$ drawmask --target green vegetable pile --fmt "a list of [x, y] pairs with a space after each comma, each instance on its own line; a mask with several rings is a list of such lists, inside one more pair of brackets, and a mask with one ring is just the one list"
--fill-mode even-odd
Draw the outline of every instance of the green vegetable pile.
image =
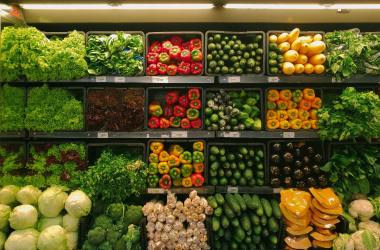
[[340, 140], [338, 141], [360, 138], [364, 138], [368, 140], [372, 138], [376, 138], [380, 136], [380, 97], [372, 91], [368, 92], [358, 92], [354, 87], [348, 87], [343, 92], [335, 101], [319, 110], [318, 113], [319, 121], [318, 125], [320, 130], [319, 134], [322, 139], [333, 140]]
[[333, 153], [331, 159], [320, 169], [330, 175], [329, 180], [335, 192], [337, 192], [341, 199], [346, 202], [350, 200], [354, 194], [362, 194], [367, 195], [376, 194], [380, 194], [380, 189], [378, 185], [380, 178], [380, 148], [376, 145], [338, 145], [333, 147]]
[[120, 32], [115, 33], [117, 34], [105, 35], [91, 35], [88, 37], [86, 58], [89, 66], [88, 72], [92, 75], [121, 74], [119, 75], [132, 76], [141, 75], [143, 72], [143, 54], [144, 48], [143, 37], [140, 35], [133, 35]]
[[67, 90], [58, 88], [50, 89], [45, 85], [42, 87], [37, 87], [29, 90], [26, 111], [25, 127], [30, 130], [44, 132], [53, 132], [59, 130], [80, 130], [84, 128], [84, 124], [83, 105], [81, 101], [75, 99]]
[[282, 217], [279, 207], [278, 201], [274, 199], [269, 199], [256, 195], [242, 194], [228, 194], [224, 195], [216, 194], [213, 196], [209, 196], [207, 200], [210, 206], [215, 209], [211, 221], [211, 225], [214, 236], [214, 246], [216, 250], [221, 249], [237, 249], [241, 250], [258, 249], [277, 249], [278, 240], [280, 228], [280, 221]]
[[146, 164], [142, 161], [141, 156], [130, 152], [128, 153], [116, 155], [109, 150], [104, 150], [94, 165], [89, 167], [87, 171], [78, 178], [76, 185], [90, 196], [93, 201], [97, 201], [101, 200], [107, 204], [114, 202], [122, 202], [132, 197], [136, 197], [140, 196], [147, 186], [146, 182], [147, 174]]
[[[19, 144], [1, 144], [0, 147], [0, 170], [3, 175], [16, 171], [22, 168], [23, 168], [24, 154], [24, 146]], [[2, 184], [1, 182], [0, 185]]]
[[25, 93], [23, 88], [12, 87], [8, 85], [3, 85], [5, 86], [0, 87], [0, 132], [10, 132], [19, 131], [24, 128], [24, 120], [25, 98]]
[[235, 146], [221, 145], [219, 146], [211, 146], [209, 154], [209, 164], [210, 168], [209, 172], [210, 180], [210, 184], [215, 186], [219, 185], [226, 186], [224, 185], [239, 186], [264, 186], [264, 153], [262, 147], [258, 146]]
[[208, 36], [208, 42], [207, 46], [208, 52], [207, 58], [208, 68], [207, 70], [209, 74], [234, 74], [238, 75], [245, 74], [259, 74], [263, 72], [262, 64], [263, 66], [263, 36], [260, 34], [254, 35], [250, 34], [232, 35], [220, 34], [216, 33]]
[[211, 92], [207, 93], [207, 106], [204, 111], [206, 116], [205, 120], [205, 124], [208, 130], [217, 131], [217, 130], [224, 131], [258, 130], [261, 130], [262, 126], [260, 116], [261, 112], [259, 107], [260, 105], [260, 93], [255, 91], [247, 91], [243, 90], [239, 91], [222, 89], [216, 92]]
[[81, 78], [87, 75], [87, 64], [85, 60], [85, 39], [83, 35], [75, 31], [72, 32], [62, 40], [49, 40], [44, 34], [33, 27], [5, 27], [2, 32], [0, 43], [0, 80], [5, 81], [12, 81], [24, 78], [31, 81], [66, 80]]
[[142, 208], [141, 206], [131, 205], [125, 205], [122, 203], [114, 203], [109, 205], [103, 213], [95, 217], [91, 230], [87, 233], [87, 238], [82, 247], [82, 250], [109, 250], [113, 249], [118, 250], [140, 250], [142, 249], [140, 241], [140, 224], [143, 217]]

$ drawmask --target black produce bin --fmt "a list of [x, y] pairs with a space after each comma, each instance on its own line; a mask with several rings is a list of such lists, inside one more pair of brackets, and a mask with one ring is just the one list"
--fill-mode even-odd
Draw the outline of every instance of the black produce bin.
[[[265, 48], [266, 44], [266, 39], [265, 32], [261, 31], [246, 31], [242, 32], [224, 31], [220, 31], [210, 30], [206, 32], [205, 37], [205, 71], [206, 75], [215, 76], [220, 75], [224, 75], [222, 74], [212, 74], [208, 73], [208, 61], [209, 61], [207, 57], [208, 53], [208, 40], [209, 36], [214, 34], [229, 35], [236, 35], [241, 40], [248, 43], [253, 38], [257, 36], [255, 35], [262, 35], [263, 39], [262, 38], [261, 48], [262, 48], [264, 52], [262, 56], [262, 62], [260, 66], [262, 70], [262, 72], [258, 74], [242, 74], [249, 76], [264, 75], [265, 71], [264, 66], [266, 61], [266, 57], [267, 57]], [[230, 74], [225, 74], [228, 75]]]
[[[219, 90], [223, 90], [227, 92], [237, 91], [246, 90], [244, 91], [249, 91], [258, 92], [260, 97], [259, 103], [257, 103], [257, 107], [258, 106], [260, 110], [260, 114], [258, 118], [260, 118], [262, 123], [262, 127], [261, 130], [263, 130], [264, 125], [265, 127], [264, 120], [265, 115], [264, 110], [264, 102], [265, 98], [263, 96], [263, 90], [259, 88], [214, 88], [209, 88], [205, 89], [205, 99], [204, 106], [203, 108], [207, 107], [207, 95], [208, 93], [212, 93], [219, 92]], [[240, 131], [254, 131], [252, 130], [237, 130]], [[205, 121], [205, 117], [204, 115], [203, 121]], [[205, 127], [207, 130], [206, 124]]]
[[[205, 104], [206, 99], [205, 98], [205, 92], [202, 88], [196, 87], [150, 87], [146, 89], [145, 108], [145, 129], [155, 131], [185, 130], [181, 128], [177, 128], [159, 129], [161, 128], [154, 129], [150, 129], [148, 126], [148, 121], [150, 117], [149, 112], [149, 105], [152, 101], [156, 101], [160, 102], [162, 109], [164, 106], [166, 93], [170, 91], [177, 91], [182, 95], [187, 95], [187, 91], [190, 89], [195, 88], [199, 89], [201, 93], [201, 97], [200, 99], [202, 102], [202, 106], [200, 110], [199, 108], [200, 115], [199, 117], [202, 121], [202, 125], [200, 129], [204, 129], [204, 115], [203, 108]], [[192, 128], [189, 130], [200, 130], [198, 129], [192, 129]]]
[[[267, 75], [274, 76], [279, 76], [277, 75], [284, 76], [285, 76], [282, 72], [278, 74], [274, 74], [270, 73], [269, 58], [268, 60], [269, 52], [269, 37], [274, 34], [274, 35], [278, 35], [285, 32], [290, 33], [291, 30], [286, 31], [274, 30], [269, 30], [266, 34], [266, 63]], [[322, 41], [325, 41], [325, 32], [321, 31], [302, 31], [302, 29], [299, 36], [306, 36], [310, 35], [321, 34], [322, 36]], [[321, 74], [304, 74], [306, 73], [298, 74], [295, 73], [291, 76], [320, 76], [325, 74], [326, 70], [325, 68], [325, 72]]]
[[[96, 88], [87, 88], [86, 111], [86, 125], [88, 131], [116, 131], [120, 132], [127, 131], [141, 131], [144, 127], [144, 111], [145, 89], [141, 88], [103, 88], [100, 87]], [[104, 119], [98, 122], [89, 122], [90, 116], [92, 110], [96, 118], [97, 112], [101, 111], [103, 115]], [[128, 103], [137, 107], [131, 114], [124, 113], [126, 109], [118, 110], [121, 105], [123, 109]], [[112, 111], [117, 118], [113, 126], [109, 125], [110, 120], [107, 116], [108, 111]], [[136, 92], [135, 98], [141, 91], [141, 95], [134, 101], [128, 98], [127, 92], [132, 92]], [[125, 129], [125, 127], [132, 127], [131, 122], [139, 123], [139, 126], [135, 126], [131, 129]], [[90, 100], [92, 93], [96, 94], [93, 100]], [[105, 97], [100, 101], [99, 95]], [[137, 121], [136, 120], [137, 115], [141, 116]]]
[[303, 87], [274, 87], [268, 88], [265, 90], [264, 103], [264, 115], [265, 119], [263, 123], [266, 131], [272, 131], [289, 132], [306, 131], [310, 132], [315, 131], [319, 131], [315, 129], [290, 129], [292, 128], [286, 129], [279, 129], [281, 128], [275, 129], [268, 129], [267, 126], [267, 117], [266, 115], [268, 110], [267, 106], [268, 98], [267, 98], [269, 90], [274, 89], [279, 91], [283, 90], [288, 89], [292, 91], [296, 90], [300, 90], [302, 91], [306, 88], [310, 88], [314, 89], [316, 97], [318, 97], [322, 99], [322, 107], [325, 105], [324, 100], [324, 91], [320, 88], [310, 87], [307, 86]]
[[[264, 174], [264, 185], [262, 186], [253, 186], [259, 188], [268, 185], [269, 181], [269, 170], [266, 163], [267, 163], [267, 155], [266, 150], [267, 152], [266, 145], [263, 143], [238, 143], [218, 142], [207, 143], [207, 156], [208, 154], [207, 161], [207, 168], [210, 172], [209, 168], [211, 164], [210, 163], [209, 158], [210, 152], [210, 148], [213, 146], [223, 146], [226, 148], [236, 148], [241, 146], [250, 147], [261, 147], [264, 153], [264, 156], [262, 164], [264, 165], [264, 170], [263, 168]], [[239, 192], [244, 192], [244, 188], [251, 188], [251, 186], [241, 186], [237, 185]], [[218, 186], [218, 188], [220, 187], [224, 187], [222, 186]]]
[[[204, 35], [202, 32], [194, 31], [169, 31], [165, 32], [150, 32], [146, 33], [146, 56], [149, 52], [149, 48], [152, 42], [154, 41], [158, 41], [163, 42], [161, 41], [169, 40], [171, 36], [180, 36], [182, 39], [187, 40], [197, 38], [201, 39], [203, 47], [204, 45]], [[198, 75], [203, 75], [205, 71], [204, 72], [205, 64], [205, 48], [202, 48], [202, 52], [203, 56], [202, 65], [203, 65], [202, 72]], [[145, 68], [149, 67], [148, 66], [146, 59], [145, 62]], [[190, 74], [189, 76], [195, 76]]]
[[[60, 39], [64, 39], [66, 37], [71, 33], [74, 31], [73, 29], [73, 31], [59, 32], [43, 32], [47, 38], [52, 39], [50, 38], [56, 37]], [[82, 31], [76, 31], [79, 33], [83, 35], [85, 42], [86, 40], [86, 33]]]

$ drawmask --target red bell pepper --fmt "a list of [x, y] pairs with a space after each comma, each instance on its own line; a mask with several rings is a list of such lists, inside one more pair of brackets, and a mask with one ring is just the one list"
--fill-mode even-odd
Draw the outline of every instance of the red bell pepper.
[[182, 49], [190, 50], [190, 42], [189, 41], [187, 42], [183, 42], [182, 45]]
[[178, 68], [178, 72], [182, 75], [189, 75], [190, 73], [191, 68], [190, 67], [190, 63], [187, 63], [182, 61], [179, 65]]
[[169, 64], [170, 62], [170, 57], [168, 53], [164, 52], [163, 52], [159, 54], [159, 62], [166, 64]]
[[170, 126], [174, 128], [178, 128], [180, 127], [181, 119], [180, 117], [170, 117], [169, 122], [170, 120]]
[[162, 43], [162, 52], [169, 53], [170, 48], [174, 45], [170, 42], [172, 41], [167, 40], [163, 42]]
[[204, 172], [205, 165], [203, 164], [205, 163], [200, 162], [202, 163], [195, 163], [193, 164], [194, 172], [196, 173], [200, 173]]
[[203, 55], [201, 51], [197, 49], [195, 49], [191, 51], [191, 57], [192, 61], [197, 62], [198, 62], [202, 61], [203, 57]]
[[165, 64], [160, 62], [158, 63], [157, 64], [158, 70], [158, 74], [163, 75], [165, 75], [167, 72], [167, 67], [169, 67]]
[[179, 46], [172, 46], [169, 51], [169, 55], [171, 60], [178, 61], [181, 59], [181, 50]]
[[160, 187], [164, 189], [168, 189], [171, 188], [172, 184], [172, 182], [171, 178], [169, 174], [164, 174], [166, 175], [163, 175], [159, 181], [159, 183]]
[[189, 129], [191, 128], [191, 124], [189, 119], [187, 118], [183, 118], [181, 121], [181, 128], [185, 129]]
[[157, 117], [151, 117], [148, 122], [148, 126], [149, 128], [154, 129], [159, 128], [160, 124], [159, 118]]
[[202, 103], [200, 99], [195, 99], [197, 100], [192, 100], [190, 103], [190, 108], [192, 108], [200, 110], [202, 105]]
[[202, 40], [197, 38], [193, 39], [191, 39], [190, 42], [190, 50], [195, 50], [193, 49], [200, 50], [202, 49]]
[[158, 74], [158, 69], [156, 64], [150, 64], [146, 69], [146, 74], [149, 76], [154, 76]]
[[152, 43], [149, 48], [149, 52], [157, 53], [161, 53], [162, 49], [161, 43], [157, 41], [156, 41]]
[[196, 88], [192, 88], [188, 90], [188, 97], [191, 101], [192, 100], [200, 99], [201, 94], [200, 93], [200, 89]]
[[183, 41], [183, 39], [179, 36], [175, 36], [177, 35], [173, 36], [170, 38], [171, 43], [176, 46], [180, 46], [181, 48]]
[[166, 129], [170, 127], [170, 121], [168, 119], [161, 117], [159, 123], [160, 123], [159, 127], [162, 129]]
[[170, 76], [175, 76], [177, 73], [177, 66], [175, 65], [169, 65], [167, 69], [167, 74]]
[[202, 127], [202, 122], [200, 118], [197, 118], [191, 121], [191, 127], [195, 129], [198, 129]]
[[187, 96], [185, 95], [181, 96], [180, 96], [178, 100], [179, 105], [180, 105], [185, 108], [188, 108], [189, 104], [189, 100]]
[[167, 105], [164, 106], [164, 110], [163, 113], [164, 111], [164, 116], [168, 118], [172, 116], [173, 116], [173, 106], [165, 104]]
[[150, 64], [157, 64], [158, 60], [158, 58], [159, 54], [157, 53], [151, 52], [149, 53], [148, 53], [146, 57], [147, 57], [147, 63]]
[[177, 103], [179, 97], [179, 93], [176, 91], [170, 91], [166, 93], [165, 98], [166, 104], [171, 105], [175, 104], [176, 103]]
[[186, 112], [185, 108], [181, 107], [183, 106], [175, 105], [174, 107], [174, 111], [173, 113], [175, 117], [185, 117]]
[[201, 187], [203, 185], [204, 181], [204, 177], [199, 173], [195, 173], [191, 175], [192, 184], [196, 187]]
[[202, 63], [192, 63], [191, 66], [191, 74], [196, 75], [198, 75], [202, 73], [203, 66]]
[[185, 62], [191, 62], [191, 54], [190, 50], [184, 49], [181, 52], [181, 60]]

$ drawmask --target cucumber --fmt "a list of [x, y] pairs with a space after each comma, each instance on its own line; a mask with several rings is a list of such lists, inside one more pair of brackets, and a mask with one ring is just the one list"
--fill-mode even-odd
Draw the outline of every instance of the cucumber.
[[215, 232], [217, 232], [220, 228], [220, 224], [219, 219], [215, 216], [213, 216], [211, 222], [212, 226], [212, 230]]
[[264, 212], [268, 218], [272, 216], [272, 208], [270, 203], [267, 199], [263, 198], [261, 198], [261, 203], [263, 207], [264, 211]]
[[246, 194], [243, 194], [243, 198], [246, 204], [248, 209], [253, 210], [257, 208], [256, 204], [254, 203], [252, 197], [251, 199], [250, 195]]
[[219, 207], [214, 210], [214, 215], [218, 217], [220, 217], [222, 215], [223, 211], [221, 207]]
[[230, 219], [234, 218], [235, 217], [235, 213], [234, 212], [226, 202], [223, 206], [223, 211], [226, 216]]
[[259, 225], [253, 227], [253, 231], [255, 235], [261, 235], [262, 229], [263, 228]]
[[252, 224], [256, 226], [259, 225], [260, 225], [260, 219], [257, 215], [253, 214], [250, 216]]
[[217, 202], [214, 196], [209, 196], [207, 199], [208, 205], [210, 206], [214, 209], [216, 209], [218, 206]]
[[245, 211], [247, 208], [247, 206], [243, 198], [240, 194], [236, 193], [234, 195], [242, 211]]
[[235, 227], [240, 227], [240, 224], [238, 219], [236, 218], [235, 218], [231, 221], [231, 225]]
[[270, 234], [267, 228], [263, 228], [262, 232], [262, 236], [265, 238], [269, 236]]
[[239, 246], [234, 240], [231, 244], [231, 249], [235, 250], [239, 249]]
[[281, 219], [282, 217], [282, 216], [279, 206], [278, 201], [274, 199], [271, 199], [271, 205], [273, 212], [274, 217], [278, 219]]
[[257, 249], [260, 250], [268, 250], [266, 247], [265, 243], [263, 242], [262, 242], [258, 245]]
[[244, 241], [246, 244], [250, 244], [252, 241], [253, 240], [249, 237], [246, 237]]
[[225, 200], [222, 194], [218, 193], [216, 195], [215, 193], [215, 198], [217, 203], [219, 204], [217, 205], [224, 205], [225, 201]]
[[225, 230], [224, 233], [224, 240], [230, 241], [232, 238], [232, 234], [230, 230]]
[[268, 222], [266, 216], [261, 216], [260, 221], [260, 222], [262, 226], [266, 226]]
[[259, 235], [254, 235], [252, 236], [252, 240], [255, 244], [259, 244], [261, 241], [261, 236]]
[[257, 205], [257, 207], [256, 214], [260, 217], [264, 215], [264, 211], [262, 205], [260, 201], [260, 199], [258, 195], [254, 194], [253, 196], [252, 194], [252, 198]]
[[235, 214], [240, 215], [241, 211], [240, 204], [239, 206], [238, 202], [232, 194], [229, 193], [225, 196], [227, 204], [232, 208], [235, 213]]
[[248, 216], [249, 215], [244, 214], [240, 219], [240, 223], [242, 228], [246, 231], [250, 231], [251, 229], [251, 222]]
[[224, 228], [228, 228], [230, 224], [230, 222], [228, 218], [224, 215], [222, 215], [221, 220], [221, 226]]
[[234, 234], [234, 239], [239, 243], [240, 243], [244, 240], [246, 236], [245, 231], [241, 228], [237, 228]]
[[271, 235], [269, 236], [269, 240], [273, 245], [277, 245], [278, 244], [278, 240], [277, 236], [273, 235]]
[[222, 228], [220, 228], [217, 233], [218, 237], [223, 238], [224, 236], [224, 229]]
[[268, 228], [270, 232], [277, 233], [279, 230], [279, 226], [276, 219], [272, 217], [270, 219], [269, 217], [268, 224]]

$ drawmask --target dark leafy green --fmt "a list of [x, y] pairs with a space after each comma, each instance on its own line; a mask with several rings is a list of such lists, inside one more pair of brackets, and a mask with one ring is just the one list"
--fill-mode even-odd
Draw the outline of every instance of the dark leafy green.
[[2, 86], [4, 87], [0, 87], [0, 132], [21, 131], [24, 127], [24, 123], [25, 101], [25, 93], [23, 88], [13, 87], [6, 85]]
[[358, 92], [354, 87], [348, 87], [343, 92], [336, 100], [324, 107], [318, 111], [319, 123], [318, 122], [319, 130], [319, 134], [322, 139], [333, 140], [340, 140], [338, 141], [360, 138], [364, 138], [368, 140], [372, 138], [376, 138], [380, 136], [380, 97], [372, 91], [368, 92]]
[[6, 174], [14, 172], [23, 168], [24, 164], [24, 148], [22, 145], [18, 144], [3, 144], [1, 145], [0, 146], [0, 171], [2, 174]]

